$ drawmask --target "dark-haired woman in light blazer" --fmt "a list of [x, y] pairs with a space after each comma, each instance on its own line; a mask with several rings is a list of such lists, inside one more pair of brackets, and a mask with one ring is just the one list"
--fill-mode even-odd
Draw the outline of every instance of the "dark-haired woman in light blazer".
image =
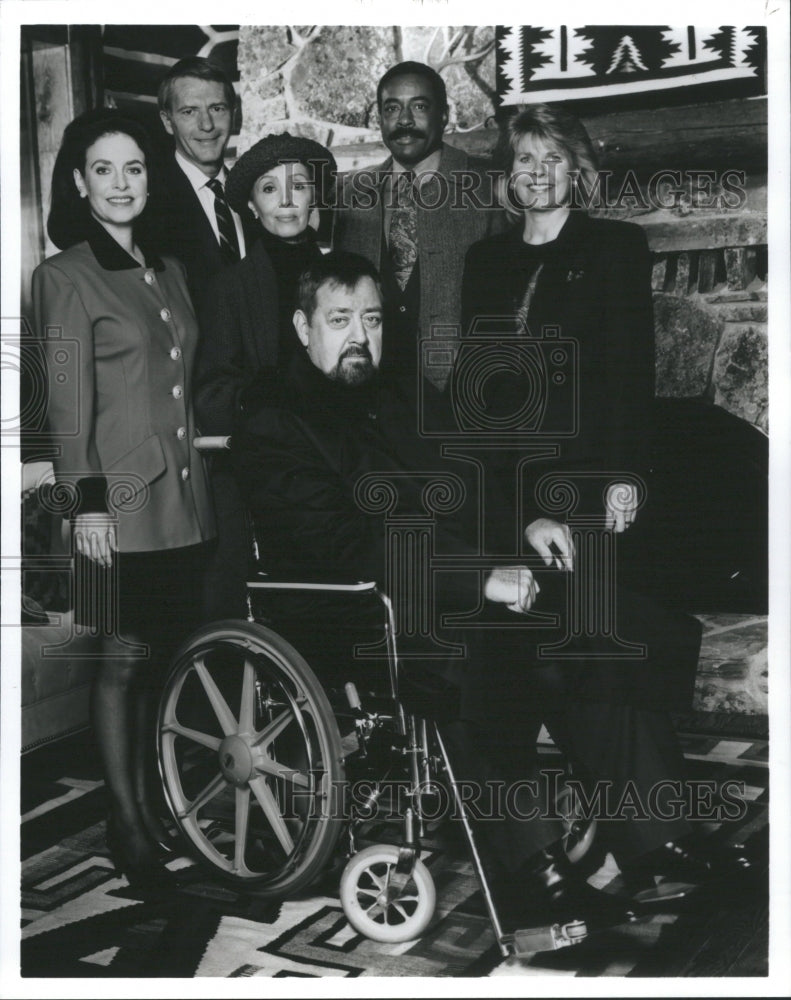
[[[145, 773], [148, 694], [157, 685], [151, 669], [164, 667], [170, 650], [193, 626], [204, 544], [215, 532], [202, 459], [191, 444], [195, 435], [191, 403], [191, 372], [197, 339], [197, 325], [180, 263], [147, 254], [143, 230], [151, 159], [147, 135], [138, 124], [105, 109], [81, 116], [67, 127], [55, 166], [48, 232], [62, 252], [40, 264], [32, 277], [36, 327], [47, 340], [49, 367], [48, 420], [60, 453], [54, 461], [56, 479], [75, 494], [70, 513], [75, 541], [76, 623], [96, 629], [106, 643], [92, 690], [92, 718], [109, 794], [108, 841], [117, 867], [142, 889], [160, 888], [169, 875], [158, 859], [157, 842], [162, 840], [163, 828], [148, 800]], [[73, 355], [70, 376], [62, 377], [63, 350]]]

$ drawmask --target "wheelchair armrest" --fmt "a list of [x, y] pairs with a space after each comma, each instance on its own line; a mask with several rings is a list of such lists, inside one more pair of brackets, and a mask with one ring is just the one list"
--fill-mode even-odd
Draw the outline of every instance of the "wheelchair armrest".
[[[247, 582], [248, 590], [291, 592], [315, 592], [329, 594], [337, 594], [372, 595], [382, 606], [389, 629], [391, 641], [395, 635], [396, 629], [393, 605], [388, 595], [380, 589], [375, 581], [359, 581], [352, 583], [341, 583], [326, 581], [298, 581], [269, 579], [263, 572]], [[392, 653], [395, 657], [395, 648]]]
[[265, 590], [337, 592], [356, 593], [367, 593], [376, 591], [377, 585], [375, 581], [362, 581], [354, 583], [336, 583], [317, 581], [306, 582], [302, 581], [289, 581], [268, 579], [265, 574], [261, 574], [255, 579], [247, 582], [248, 588]]

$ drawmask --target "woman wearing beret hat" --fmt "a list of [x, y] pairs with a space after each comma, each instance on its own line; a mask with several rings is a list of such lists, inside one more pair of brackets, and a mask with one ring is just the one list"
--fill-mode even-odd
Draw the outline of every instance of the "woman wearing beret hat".
[[[238, 159], [225, 184], [226, 198], [235, 209], [249, 205], [261, 223], [260, 235], [242, 260], [219, 273], [210, 286], [200, 316], [201, 337], [195, 371], [195, 408], [201, 431], [209, 435], [228, 435], [234, 433], [245, 396], [249, 396], [257, 374], [263, 370], [285, 367], [299, 342], [292, 324], [298, 277], [320, 254], [315, 231], [308, 223], [319, 207], [329, 205], [336, 165], [332, 154], [317, 142], [285, 133], [267, 135]], [[212, 614], [222, 617], [244, 617], [246, 613], [246, 582], [252, 548], [245, 507], [232, 469], [228, 453], [213, 456], [212, 484], [218, 528], [218, 555], [223, 559], [225, 587], [211, 601]]]
[[315, 230], [309, 223], [317, 208], [328, 206], [337, 164], [328, 149], [312, 140], [284, 133], [267, 135], [242, 155], [230, 172], [226, 185], [226, 196], [233, 209], [249, 207], [261, 223], [260, 237], [244, 259], [216, 276], [202, 321], [202, 340], [196, 369], [197, 411], [204, 434], [232, 434], [242, 394], [262, 368], [284, 367], [299, 344], [292, 323], [299, 274], [320, 256]]

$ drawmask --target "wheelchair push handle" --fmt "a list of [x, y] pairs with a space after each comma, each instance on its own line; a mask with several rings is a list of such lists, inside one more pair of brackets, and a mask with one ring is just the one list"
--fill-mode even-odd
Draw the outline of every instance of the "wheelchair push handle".
[[351, 709], [356, 712], [361, 710], [361, 700], [356, 685], [352, 682], [347, 682], [344, 686], [344, 688], [348, 703]]
[[214, 436], [198, 436], [193, 439], [193, 446], [199, 451], [214, 451], [230, 449], [231, 439], [230, 435], [216, 435]]

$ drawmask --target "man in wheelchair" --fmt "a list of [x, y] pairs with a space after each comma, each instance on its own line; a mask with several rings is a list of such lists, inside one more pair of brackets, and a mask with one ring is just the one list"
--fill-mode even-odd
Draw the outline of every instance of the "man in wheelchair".
[[[620, 922], [635, 911], [640, 893], [660, 877], [697, 885], [749, 865], [745, 858], [709, 846], [674, 800], [684, 780], [683, 758], [668, 712], [689, 706], [701, 634], [695, 619], [666, 612], [634, 594], [618, 594], [618, 637], [621, 645], [641, 652], [627, 659], [612, 650], [612, 637], [578, 637], [570, 655], [560, 657], [545, 649], [569, 633], [568, 582], [579, 569], [569, 526], [531, 511], [522, 523], [530, 556], [492, 556], [485, 552], [509, 552], [514, 525], [503, 523], [507, 508], [473, 462], [442, 455], [440, 442], [419, 433], [414, 388], [400, 383], [383, 358], [382, 294], [378, 274], [363, 257], [333, 251], [302, 275], [294, 326], [303, 348], [284, 375], [262, 376], [244, 400], [245, 422], [233, 439], [236, 465], [253, 515], [261, 559], [268, 572], [296, 579], [374, 580], [394, 598], [397, 619], [414, 623], [399, 635], [402, 662], [418, 688], [439, 690], [440, 730], [455, 777], [483, 789], [517, 789], [495, 820], [477, 822], [485, 865], [505, 907], [517, 919], [522, 899], [551, 921]], [[542, 723], [590, 790], [603, 791], [599, 828], [625, 877], [626, 892], [620, 895], [596, 890], [571, 870], [561, 846], [562, 828], [537, 761], [536, 742]], [[415, 541], [411, 562], [393, 541], [405, 529]], [[345, 609], [334, 611], [335, 628], [346, 628]], [[315, 617], [303, 617], [306, 632], [316, 633]]]

